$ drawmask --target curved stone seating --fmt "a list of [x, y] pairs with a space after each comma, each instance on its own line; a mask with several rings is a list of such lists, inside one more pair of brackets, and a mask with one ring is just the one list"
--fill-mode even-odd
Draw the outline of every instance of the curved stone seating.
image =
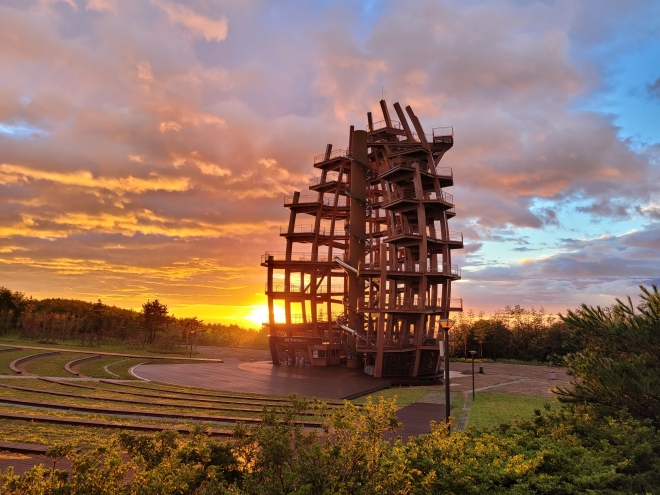
[[64, 366], [65, 370], [73, 375], [80, 376], [80, 373], [73, 370], [73, 367], [82, 363], [85, 362], [101, 358], [101, 355], [91, 355], [93, 356], [88, 356], [81, 358], [76, 359], [66, 363]]
[[22, 374], [22, 371], [16, 366], [30, 360], [42, 357], [45, 357], [53, 355], [59, 355], [61, 351], [51, 351], [53, 352], [39, 353], [30, 355], [19, 358], [13, 361], [9, 365], [10, 369], [14, 372], [18, 374]]

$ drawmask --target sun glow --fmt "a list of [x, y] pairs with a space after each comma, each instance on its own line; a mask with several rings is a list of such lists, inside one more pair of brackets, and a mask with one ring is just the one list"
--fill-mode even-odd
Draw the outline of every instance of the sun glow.
[[[250, 312], [245, 318], [248, 321], [255, 324], [260, 325], [269, 321], [268, 306], [266, 305], [255, 305], [251, 306], [252, 310]], [[274, 309], [275, 322], [285, 322], [285, 315], [284, 308], [276, 306], [275, 305]]]

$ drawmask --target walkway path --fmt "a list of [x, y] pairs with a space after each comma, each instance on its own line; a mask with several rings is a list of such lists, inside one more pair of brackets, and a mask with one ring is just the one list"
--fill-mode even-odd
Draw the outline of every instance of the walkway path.
[[[519, 364], [489, 363], [474, 363], [477, 371], [479, 366], [483, 366], [484, 374], [475, 373], [475, 391], [482, 391], [497, 388], [499, 393], [545, 397], [551, 397], [555, 396], [549, 390], [556, 386], [570, 386], [570, 378], [566, 372], [566, 368]], [[463, 363], [451, 362], [450, 383], [452, 390], [472, 391], [472, 380], [471, 363]], [[555, 371], [555, 379], [550, 379], [549, 371]]]
[[[434, 403], [415, 402], [398, 410], [397, 415], [398, 420], [402, 423], [402, 428], [396, 432], [396, 436], [401, 436], [404, 441], [407, 441], [409, 436], [417, 436], [423, 434], [430, 433], [430, 421], [441, 422], [445, 420], [444, 407]], [[391, 438], [393, 435], [384, 435], [385, 438]]]
[[242, 362], [238, 359], [229, 358], [222, 364], [150, 364], [137, 366], [132, 373], [141, 378], [173, 384], [200, 387], [208, 389], [244, 392], [267, 395], [288, 395], [294, 393], [304, 396], [337, 399], [349, 398], [389, 387], [390, 381], [370, 377], [360, 369], [349, 369], [345, 367], [336, 367], [330, 368], [306, 366], [302, 367], [288, 366], [274, 366], [269, 362]]
[[472, 397], [472, 394], [468, 392], [465, 392], [464, 406], [463, 407], [462, 413], [454, 429], [458, 431], [463, 431], [466, 427], [469, 414]]

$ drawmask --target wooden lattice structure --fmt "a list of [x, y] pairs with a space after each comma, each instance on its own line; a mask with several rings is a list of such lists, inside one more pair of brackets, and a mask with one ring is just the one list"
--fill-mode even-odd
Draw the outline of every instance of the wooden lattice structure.
[[[462, 311], [462, 301], [451, 297], [451, 281], [460, 279], [460, 269], [451, 263], [451, 251], [464, 247], [462, 234], [449, 231], [448, 220], [455, 215], [453, 199], [444, 189], [453, 185], [453, 169], [439, 166], [442, 156], [453, 146], [453, 128], [436, 128], [428, 136], [410, 107], [405, 108], [410, 124], [399, 104], [393, 104], [399, 121], [391, 119], [384, 99], [380, 103], [384, 119], [376, 123], [369, 112], [366, 132], [350, 129], [348, 149], [333, 150], [329, 144], [324, 154], [314, 157], [314, 168], [321, 174], [310, 180], [309, 193], [285, 198], [284, 204], [290, 211], [289, 224], [279, 231], [286, 240], [286, 251], [281, 253], [266, 252], [261, 263], [268, 269], [266, 292], [269, 310], [270, 345], [274, 364], [339, 365], [345, 356], [348, 367], [362, 367], [373, 376], [414, 377], [438, 374], [441, 332], [436, 321], [449, 317], [450, 312]], [[276, 306], [284, 310], [284, 321], [275, 321]]]

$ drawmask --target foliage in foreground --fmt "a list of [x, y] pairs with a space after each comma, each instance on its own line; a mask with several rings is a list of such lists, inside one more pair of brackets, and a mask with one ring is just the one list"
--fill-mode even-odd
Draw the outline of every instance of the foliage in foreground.
[[[72, 472], [36, 467], [22, 476], [14, 476], [10, 470], [0, 476], [0, 493], [57, 495], [92, 494], [294, 494], [298, 495], [355, 494], [500, 493], [504, 494], [657, 493], [660, 486], [660, 439], [658, 424], [660, 294], [655, 286], [652, 293], [643, 288], [642, 304], [637, 307], [620, 302], [608, 311], [585, 306], [563, 319], [572, 329], [575, 347], [564, 359], [576, 380], [574, 390], [559, 389], [560, 398], [566, 403], [562, 410], [536, 411], [533, 418], [481, 431], [455, 432], [450, 436], [443, 424], [432, 424], [432, 433], [412, 439], [406, 444], [391, 435], [398, 427], [395, 398], [374, 404], [369, 399], [362, 410], [347, 402], [343, 408], [328, 411], [321, 403], [310, 404], [293, 396], [283, 422], [270, 410], [264, 410], [263, 423], [253, 427], [237, 424], [232, 442], [223, 443], [209, 440], [200, 429], [186, 441], [170, 431], [154, 435], [119, 434], [108, 446], [80, 454], [63, 445], [50, 452], [55, 459], [65, 454], [72, 460]], [[322, 431], [307, 431], [298, 424], [300, 413], [314, 406], [325, 419]], [[121, 451], [128, 451], [129, 460], [122, 458]]]
[[634, 418], [651, 420], [656, 428], [660, 428], [660, 294], [655, 284], [651, 291], [642, 286], [641, 303], [635, 308], [629, 297], [626, 303], [619, 300], [610, 308], [593, 307], [585, 305], [575, 311], [569, 311], [566, 317], [561, 318], [572, 328], [574, 349], [560, 360], [575, 378], [570, 388], [560, 387], [554, 391], [562, 402], [574, 404], [589, 403], [599, 413], [607, 415], [626, 408]]
[[[390, 441], [385, 433], [396, 429], [395, 401], [382, 399], [377, 405], [368, 401], [362, 411], [349, 403], [327, 415], [324, 429], [319, 433], [298, 427], [296, 412], [310, 406], [295, 398], [284, 423], [277, 422], [271, 411], [264, 412], [264, 424], [252, 427], [237, 425], [232, 442], [212, 441], [200, 430], [186, 440], [171, 431], [152, 435], [119, 434], [108, 446], [84, 453], [73, 452], [65, 446], [50, 453], [54, 458], [66, 453], [73, 463], [72, 473], [38, 467], [21, 476], [14, 476], [10, 470], [0, 476], [0, 493], [23, 494], [273, 494], [360, 494], [495, 493], [534, 494], [605, 493], [650, 493], [660, 486], [660, 439], [654, 427], [623, 415], [603, 420], [586, 408], [538, 411], [533, 418], [483, 431], [454, 432], [449, 436], [444, 424], [432, 424], [432, 433], [418, 437], [405, 444], [399, 439]], [[120, 451], [128, 451], [129, 461], [121, 457]]]

